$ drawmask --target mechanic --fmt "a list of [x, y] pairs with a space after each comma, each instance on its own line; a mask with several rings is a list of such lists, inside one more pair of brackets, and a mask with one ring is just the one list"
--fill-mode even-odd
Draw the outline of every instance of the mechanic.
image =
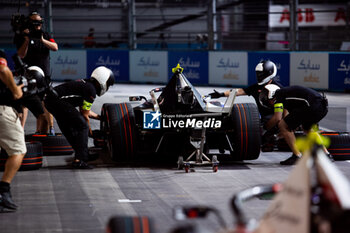
[[[259, 95], [264, 86], [270, 84], [274, 84], [282, 88], [282, 85], [274, 79], [277, 73], [277, 68], [273, 61], [267, 60], [262, 60], [257, 64], [255, 68], [257, 83], [254, 84], [245, 88], [237, 88], [236, 96], [248, 95], [254, 98], [259, 110], [260, 116], [261, 124], [265, 130], [266, 130], [266, 125], [273, 115], [273, 109], [262, 106], [259, 100]], [[272, 131], [265, 131], [262, 137], [262, 144], [261, 151], [272, 151], [274, 147], [278, 132], [275, 130], [270, 130]], [[214, 90], [214, 92], [209, 94], [212, 98], [229, 97], [231, 90], [226, 91], [221, 93]], [[285, 110], [284, 115], [287, 114]]]
[[[272, 61], [268, 60], [263, 60], [257, 64], [255, 69], [257, 81], [257, 83], [252, 85], [245, 88], [241, 88], [237, 89], [236, 96], [240, 96], [245, 95], [253, 96], [258, 107], [261, 118], [261, 123], [265, 126], [273, 114], [273, 110], [261, 105], [259, 101], [259, 95], [264, 86], [270, 84], [274, 84], [280, 87], [283, 86], [274, 79], [277, 73], [276, 65]], [[223, 92], [217, 92], [215, 89], [214, 92], [208, 95], [212, 98], [229, 97], [231, 90]]]
[[[328, 101], [326, 97], [320, 94], [313, 89], [300, 86], [293, 86], [281, 88], [273, 84], [269, 84], [263, 89], [259, 97], [261, 104], [274, 110], [274, 114], [266, 126], [269, 129], [277, 127], [293, 153], [292, 156], [285, 160], [280, 162], [281, 165], [294, 165], [302, 155], [295, 145], [296, 140], [293, 131], [294, 130], [301, 125], [305, 133], [311, 132], [312, 126], [316, 124], [325, 117], [328, 111]], [[330, 160], [334, 161], [332, 156], [324, 146], [324, 151]], [[288, 112], [287, 115], [283, 117], [282, 113], [285, 108]]]
[[[30, 66], [39, 66], [44, 72], [47, 86], [51, 83], [50, 72], [50, 51], [58, 51], [58, 46], [54, 39], [46, 32], [42, 30], [43, 21], [39, 13], [35, 11], [29, 14], [28, 19], [28, 28], [24, 29], [22, 33], [15, 33], [14, 42], [17, 48], [17, 54], [24, 60], [22, 61]], [[50, 135], [54, 135], [54, 123], [53, 116], [44, 108], [44, 104], [42, 102], [44, 94], [40, 94], [25, 99], [22, 104], [32, 112], [37, 119], [37, 133], [41, 133], [46, 134], [48, 131]], [[27, 117], [28, 110], [24, 108], [24, 112], [22, 122], [23, 128]]]
[[[104, 66], [100, 66], [93, 71], [90, 79], [83, 79], [64, 83], [53, 88], [49, 91], [44, 100], [45, 105], [48, 110], [55, 118], [60, 129], [74, 150], [75, 152], [75, 159], [72, 164], [73, 168], [84, 169], [94, 168], [88, 164], [88, 139], [89, 133], [92, 137], [92, 132], [90, 127], [89, 118], [100, 120], [100, 116], [97, 114], [91, 111], [91, 107], [96, 97], [96, 95], [101, 96], [108, 90], [110, 86], [114, 84], [114, 76], [112, 71]], [[78, 112], [76, 106], [80, 108]]]
[[4, 172], [0, 182], [0, 211], [15, 210], [17, 209], [17, 205], [13, 202], [10, 190], [10, 186], [11, 182], [21, 165], [24, 156], [27, 151], [24, 136], [24, 131], [19, 119], [17, 112], [14, 108], [17, 100], [21, 98], [23, 94], [22, 90], [23, 84], [17, 86], [14, 80], [12, 73], [8, 67], [5, 53], [0, 50], [0, 130], [0, 147], [4, 149], [9, 156], [5, 164]]

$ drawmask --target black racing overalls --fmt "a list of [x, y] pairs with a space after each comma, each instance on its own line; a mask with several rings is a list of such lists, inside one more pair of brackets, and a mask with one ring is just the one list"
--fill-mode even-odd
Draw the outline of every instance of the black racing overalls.
[[298, 126], [302, 125], [305, 130], [309, 130], [313, 124], [317, 124], [319, 121], [325, 117], [328, 111], [328, 101], [325, 96], [310, 88], [299, 86], [292, 86], [278, 89], [275, 94], [276, 100], [276, 104], [281, 103], [283, 104], [283, 108], [287, 109], [289, 113], [284, 119], [288, 126], [290, 130], [295, 130]]
[[44, 101], [47, 109], [55, 118], [61, 131], [75, 151], [75, 158], [87, 162], [88, 160], [88, 139], [89, 127], [87, 121], [77, 109], [77, 107], [82, 107], [86, 103], [90, 103], [90, 107], [96, 97], [96, 90], [93, 84], [87, 79], [82, 80], [72, 81], [57, 86], [47, 93]]

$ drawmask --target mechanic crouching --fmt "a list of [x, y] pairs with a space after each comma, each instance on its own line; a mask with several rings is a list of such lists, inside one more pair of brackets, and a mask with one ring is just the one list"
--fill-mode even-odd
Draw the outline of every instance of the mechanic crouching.
[[[296, 163], [302, 155], [295, 145], [296, 140], [293, 131], [301, 125], [305, 133], [309, 133], [312, 128], [312, 126], [316, 124], [325, 117], [328, 111], [328, 101], [326, 97], [312, 89], [300, 86], [293, 86], [281, 88], [274, 84], [270, 84], [265, 86], [265, 87], [260, 94], [260, 100], [261, 104], [274, 110], [274, 114], [271, 119], [267, 124], [266, 127], [270, 130], [277, 127], [293, 153], [292, 156], [285, 160], [280, 162], [281, 165], [292, 165]], [[323, 148], [329, 159], [333, 162], [333, 158], [324, 146]], [[283, 117], [283, 111], [286, 109], [289, 112]]]
[[[94, 168], [88, 164], [88, 135], [92, 133], [89, 121], [89, 118], [100, 120], [99, 115], [91, 111], [91, 107], [96, 97], [96, 95], [101, 96], [114, 84], [114, 76], [112, 70], [102, 66], [95, 69], [92, 73], [90, 79], [84, 79], [68, 82], [57, 86], [51, 89], [47, 94], [44, 100], [45, 106], [50, 113], [54, 116], [61, 131], [75, 151], [75, 158], [72, 164], [73, 168], [82, 169], [89, 169]], [[79, 111], [75, 108], [79, 106]]]

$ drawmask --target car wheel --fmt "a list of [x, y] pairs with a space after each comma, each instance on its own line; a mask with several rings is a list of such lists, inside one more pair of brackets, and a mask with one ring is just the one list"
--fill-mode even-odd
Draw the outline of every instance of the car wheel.
[[329, 138], [331, 142], [329, 147], [328, 150], [331, 154], [333, 156], [334, 160], [349, 160], [350, 158], [350, 137], [349, 133], [345, 132], [322, 132], [321, 134], [324, 136], [329, 137]]
[[123, 103], [119, 104], [104, 104], [105, 112], [105, 119], [103, 124], [102, 129], [105, 133], [107, 137], [107, 146], [113, 160], [118, 161], [129, 161], [135, 159], [136, 151], [136, 144], [135, 119], [133, 109], [129, 103]]
[[235, 104], [233, 108], [232, 114], [233, 132], [229, 134], [230, 140], [234, 150], [230, 152], [234, 160], [253, 160], [258, 158], [260, 154], [261, 141], [260, 122], [258, 109], [256, 105], [252, 103], [243, 103], [239, 104]]
[[[43, 153], [42, 144], [39, 142], [26, 142], [27, 152], [24, 157], [21, 166], [19, 170], [36, 170], [42, 167], [42, 159]], [[5, 150], [1, 150], [0, 157], [0, 169], [3, 170], [8, 156]]]
[[152, 233], [154, 232], [153, 228], [153, 224], [150, 218], [143, 216], [117, 216], [110, 218], [110, 219], [108, 223], [106, 232], [111, 233], [119, 233], [123, 232], [134, 233]]
[[30, 134], [25, 136], [27, 142], [33, 142], [37, 141], [42, 143], [43, 151], [43, 155], [46, 156], [66, 155], [70, 155], [74, 153], [73, 149], [63, 134], [58, 133], [54, 136], [52, 136], [45, 134]]

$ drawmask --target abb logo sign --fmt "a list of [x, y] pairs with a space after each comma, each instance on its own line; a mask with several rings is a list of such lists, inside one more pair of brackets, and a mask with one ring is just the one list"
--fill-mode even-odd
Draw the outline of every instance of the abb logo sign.
[[[315, 20], [315, 16], [313, 8], [305, 8], [303, 12], [299, 7], [298, 12], [298, 21], [299, 23], [304, 21], [305, 22], [314, 22]], [[335, 23], [336, 22], [339, 20], [344, 20], [344, 22], [346, 21], [346, 17], [344, 8], [339, 8], [334, 18]], [[281, 23], [285, 20], [290, 21], [290, 13], [288, 9], [284, 9], [279, 21]]]
[[[342, 26], [346, 24], [346, 15], [345, 6], [339, 5], [316, 5], [300, 4], [297, 12], [297, 16], [298, 26], [302, 27], [305, 26]], [[269, 27], [289, 27], [290, 19], [290, 13], [289, 6], [277, 5], [270, 5], [269, 10], [270, 14], [269, 15]]]

